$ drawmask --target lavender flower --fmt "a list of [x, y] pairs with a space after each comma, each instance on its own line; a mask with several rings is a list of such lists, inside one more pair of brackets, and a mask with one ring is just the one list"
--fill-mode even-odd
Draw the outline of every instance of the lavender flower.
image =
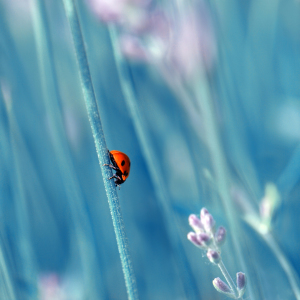
[[200, 7], [189, 7], [180, 12], [176, 19], [176, 30], [174, 27], [173, 37], [170, 43], [168, 58], [171, 66], [186, 79], [192, 79], [201, 68], [204, 67], [208, 70], [210, 70], [214, 63], [216, 52], [216, 44], [213, 32], [212, 24], [208, 10], [204, 2], [200, 2]]
[[191, 214], [189, 217], [189, 223], [191, 227], [192, 227], [195, 232], [204, 232], [204, 228], [200, 220], [195, 214]]
[[208, 210], [206, 208], [202, 208], [200, 212], [200, 216], [202, 220], [207, 214], [209, 214]]
[[193, 228], [195, 232], [190, 232], [188, 235], [188, 239], [196, 246], [202, 249], [207, 251], [206, 255], [210, 262], [218, 266], [226, 279], [228, 284], [224, 283], [220, 278], [216, 278], [213, 280], [213, 284], [217, 291], [221, 293], [225, 294], [229, 297], [236, 299], [240, 299], [243, 295], [245, 291], [246, 287], [246, 277], [244, 273], [240, 272], [237, 273], [237, 285], [236, 287], [226, 268], [222, 260], [220, 247], [225, 241], [226, 233], [226, 229], [222, 226], [219, 227], [215, 234], [214, 232], [215, 222], [212, 216], [206, 208], [202, 208], [200, 212], [200, 219], [195, 215], [193, 214], [189, 216], [189, 225]]
[[185, 80], [194, 78], [202, 67], [208, 70], [212, 69], [216, 54], [216, 44], [213, 32], [213, 27], [208, 9], [202, 0], [196, 5], [178, 7], [172, 14], [168, 14], [166, 7], [159, 8], [154, 5], [150, 6], [151, 0], [87, 0], [92, 10], [99, 19], [104, 22], [118, 24], [120, 29], [121, 49], [124, 55], [132, 59], [144, 60], [155, 64], [165, 77], [173, 76]]
[[220, 246], [225, 242], [226, 236], [226, 229], [222, 226], [220, 226], [217, 230], [214, 236], [215, 237], [215, 241], [218, 246]]
[[265, 187], [265, 194], [260, 204], [260, 208], [261, 226], [265, 227], [267, 232], [270, 232], [272, 220], [274, 213], [280, 204], [281, 199], [278, 191], [276, 187], [273, 183], [268, 183]]
[[243, 296], [244, 293], [246, 288], [247, 283], [247, 279], [245, 274], [241, 272], [238, 272], [236, 275], [237, 288], [239, 292], [239, 295], [240, 297]]
[[199, 241], [196, 233], [192, 232], [188, 233], [187, 237], [195, 246], [202, 247], [202, 245], [200, 241]]
[[142, 61], [146, 61], [148, 56], [147, 50], [145, 48], [138, 38], [136, 36], [130, 35], [126, 34], [128, 35], [123, 35], [120, 40], [120, 46], [124, 55], [131, 59]]
[[207, 247], [211, 244], [212, 240], [208, 234], [206, 233], [199, 233], [198, 232], [197, 237], [200, 242], [200, 243], [206, 247]]
[[201, 214], [201, 222], [203, 225], [206, 231], [206, 232], [210, 233], [214, 231], [215, 223], [215, 222], [211, 214], [204, 208], [201, 211], [200, 216]]
[[217, 251], [209, 249], [207, 252], [207, 256], [210, 261], [211, 262], [215, 264], [218, 264], [220, 262], [221, 258], [221, 257]]
[[118, 22], [121, 20], [124, 13], [125, 7], [127, 1], [123, 0], [89, 0], [88, 3], [89, 4], [93, 11], [102, 21], [107, 22]]
[[228, 285], [225, 283], [218, 277], [213, 280], [213, 284], [216, 289], [220, 292], [226, 294], [234, 295], [233, 294], [233, 293]]
[[147, 6], [151, 3], [147, 0], [88, 0], [88, 4], [95, 15], [102, 21], [106, 23], [114, 23], [118, 24], [126, 29], [130, 31], [137, 31], [141, 28], [145, 26], [145, 22], [147, 21]]

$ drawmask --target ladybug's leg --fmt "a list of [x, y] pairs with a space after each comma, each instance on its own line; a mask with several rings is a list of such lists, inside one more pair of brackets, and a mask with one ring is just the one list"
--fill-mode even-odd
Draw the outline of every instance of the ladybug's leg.
[[115, 160], [112, 154], [109, 152], [109, 156], [112, 164], [115, 168], [114, 167], [115, 171], [117, 167], [118, 170], [119, 168], [116, 162], [115, 161]]
[[121, 177], [120, 177], [115, 174], [113, 176], [108, 179], [110, 179], [115, 178], [119, 180], [122, 180]]
[[120, 169], [111, 164], [103, 164], [103, 166], [108, 166], [113, 169], [116, 170]]
[[116, 183], [116, 182], [117, 181], [121, 181], [122, 179], [118, 176], [114, 174], [113, 176], [108, 179], [116, 178], [117, 180], [116, 179], [115, 183], [116, 187], [119, 187], [120, 190], [120, 184]]

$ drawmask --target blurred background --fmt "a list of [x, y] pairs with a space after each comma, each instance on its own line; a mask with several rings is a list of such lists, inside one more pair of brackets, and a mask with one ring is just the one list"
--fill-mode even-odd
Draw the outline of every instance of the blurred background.
[[[131, 159], [131, 175], [118, 191], [140, 299], [158, 300], [163, 299], [227, 299], [213, 288], [212, 281], [215, 277], [223, 278], [218, 268], [209, 263], [205, 253], [193, 246], [186, 237], [189, 230], [188, 215], [199, 214], [201, 207], [206, 207], [214, 217], [217, 224], [227, 227], [228, 240], [222, 249], [223, 261], [234, 280], [237, 271], [246, 272], [248, 285], [244, 299], [300, 299], [299, 285], [300, 265], [299, 251], [300, 107], [300, 0], [244, 0], [174, 0], [170, 1], [140, 0], [77, 0], [77, 5], [93, 82], [108, 149], [125, 152]], [[45, 300], [128, 299], [107, 199], [83, 97], [70, 30], [62, 1], [38, 0], [0, 0], [0, 299], [11, 300], [41, 299]]]

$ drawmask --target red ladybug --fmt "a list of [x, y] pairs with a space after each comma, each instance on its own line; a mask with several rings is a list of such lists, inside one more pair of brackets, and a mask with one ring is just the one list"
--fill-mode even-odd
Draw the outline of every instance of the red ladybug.
[[115, 182], [116, 186], [118, 186], [123, 183], [125, 182], [129, 175], [130, 169], [130, 165], [131, 165], [129, 157], [124, 153], [120, 151], [114, 150], [113, 150], [109, 152], [109, 156], [112, 164], [104, 164], [115, 170], [116, 172], [113, 176], [108, 179], [116, 178]]

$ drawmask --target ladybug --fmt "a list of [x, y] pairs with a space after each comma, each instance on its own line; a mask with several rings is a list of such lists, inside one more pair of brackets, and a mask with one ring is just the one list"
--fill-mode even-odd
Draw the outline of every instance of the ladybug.
[[123, 183], [125, 182], [129, 175], [131, 162], [130, 161], [129, 157], [124, 153], [120, 151], [114, 150], [110, 151], [109, 152], [109, 156], [112, 164], [103, 164], [107, 166], [108, 166], [116, 171], [116, 173], [111, 177], [108, 179], [116, 178], [115, 182], [116, 186], [118, 186]]

